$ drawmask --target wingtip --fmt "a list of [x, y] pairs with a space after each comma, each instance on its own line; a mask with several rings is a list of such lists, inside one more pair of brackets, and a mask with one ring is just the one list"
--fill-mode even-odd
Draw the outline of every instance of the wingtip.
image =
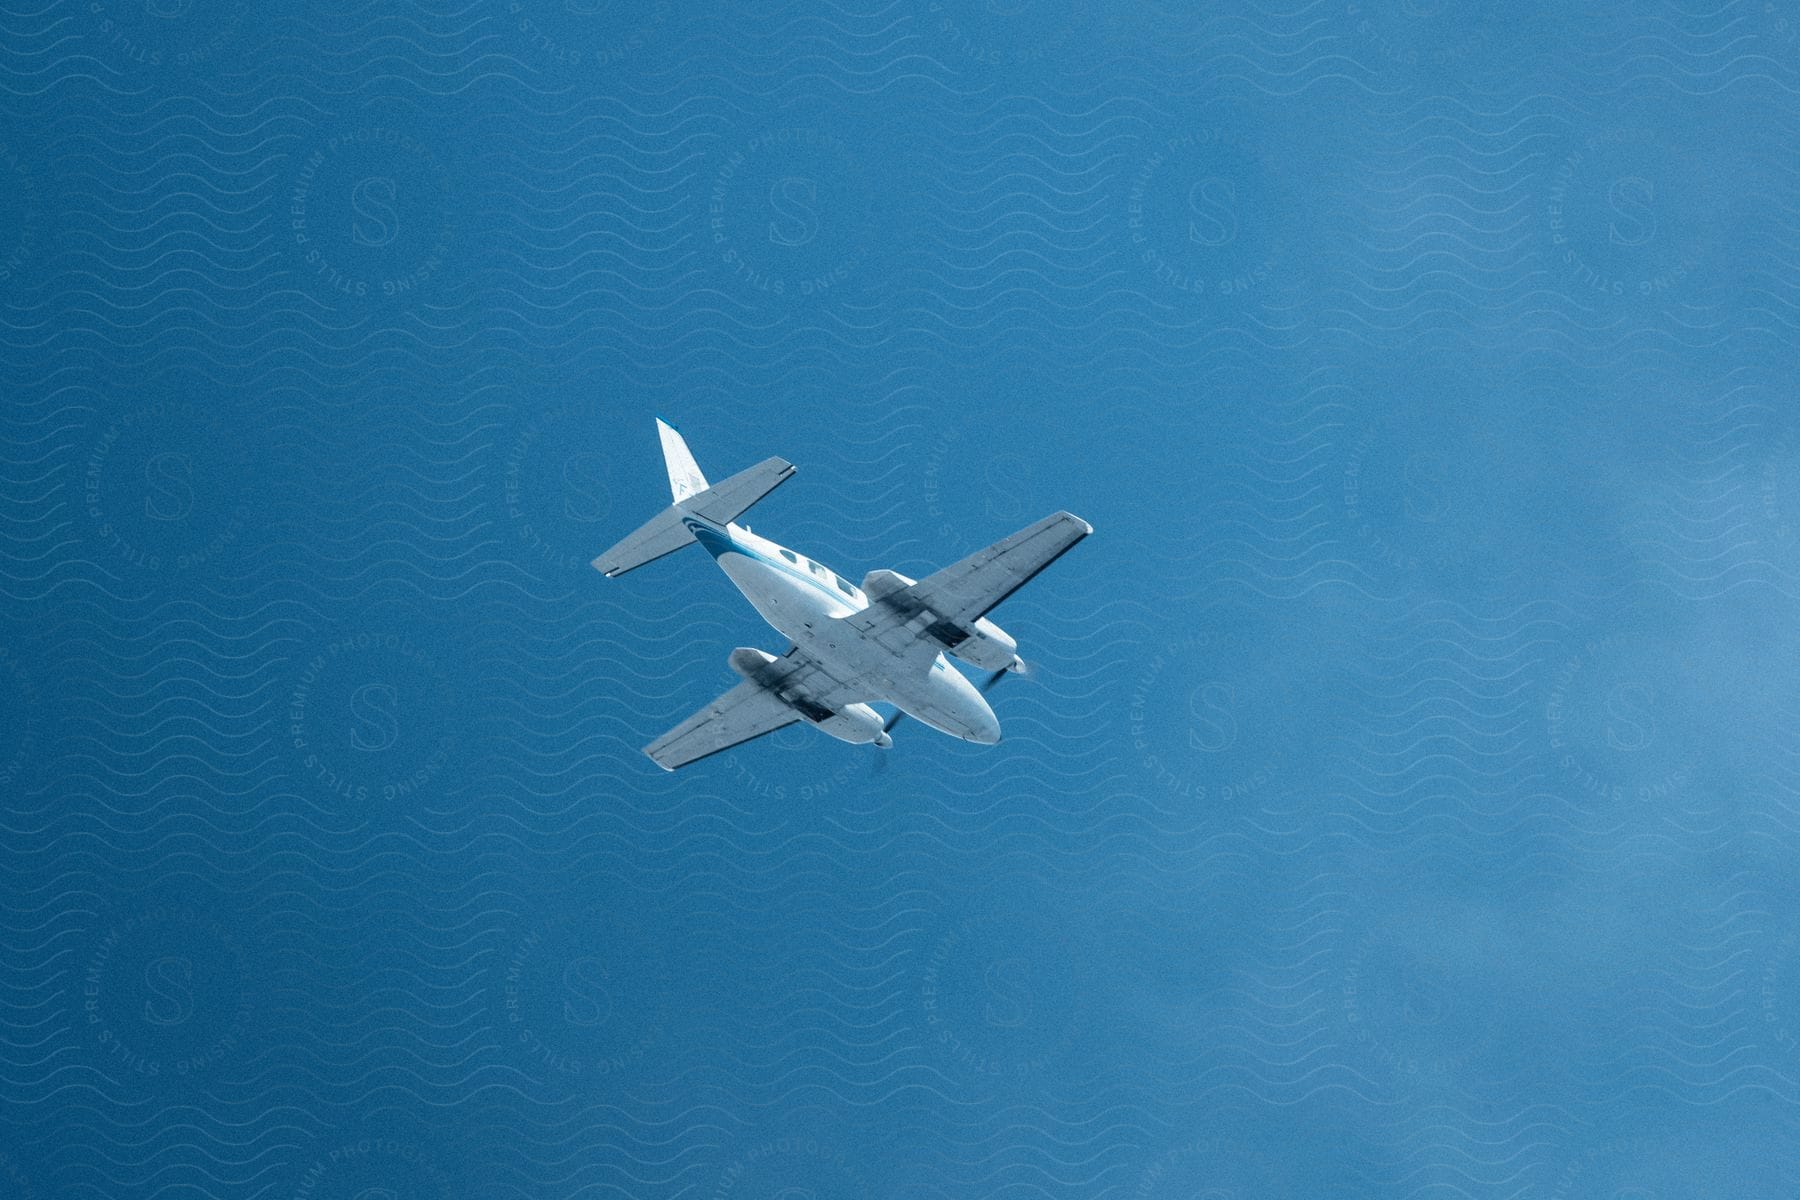
[[1094, 528], [1090, 523], [1070, 512], [1064, 510], [1058, 515], [1073, 522], [1081, 528], [1084, 536], [1094, 533]]

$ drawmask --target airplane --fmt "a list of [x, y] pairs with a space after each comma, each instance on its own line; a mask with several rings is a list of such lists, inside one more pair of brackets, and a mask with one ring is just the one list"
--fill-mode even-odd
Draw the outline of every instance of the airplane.
[[[732, 650], [727, 662], [743, 681], [643, 748], [652, 760], [669, 772], [802, 720], [844, 742], [891, 748], [890, 731], [904, 713], [950, 736], [986, 746], [1000, 741], [1000, 726], [983, 692], [1009, 672], [1025, 670], [1014, 640], [985, 615], [1093, 531], [1089, 523], [1061, 510], [919, 581], [889, 570], [873, 570], [856, 587], [817, 561], [753, 533], [734, 520], [795, 473], [794, 465], [773, 456], [717, 484], [709, 484], [677, 429], [659, 418], [656, 422], [674, 503], [598, 557], [590, 565], [612, 579], [696, 542], [705, 549], [762, 617], [792, 644], [780, 657], [749, 646]], [[945, 656], [994, 673], [980, 689]], [[899, 711], [886, 721], [869, 703], [888, 703]]]

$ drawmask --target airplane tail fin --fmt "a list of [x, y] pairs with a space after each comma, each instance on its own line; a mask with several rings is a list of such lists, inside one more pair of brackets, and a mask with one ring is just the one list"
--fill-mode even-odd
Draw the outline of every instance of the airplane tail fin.
[[707, 489], [708, 484], [685, 441], [677, 430], [658, 417], [656, 422], [674, 502], [678, 504]]
[[696, 540], [686, 522], [693, 517], [719, 527], [734, 520], [794, 473], [794, 466], [779, 457], [771, 457], [717, 484], [707, 484], [685, 442], [673, 428], [659, 419], [657, 423], [675, 504], [661, 512], [591, 562], [592, 567], [613, 578], [675, 551]]

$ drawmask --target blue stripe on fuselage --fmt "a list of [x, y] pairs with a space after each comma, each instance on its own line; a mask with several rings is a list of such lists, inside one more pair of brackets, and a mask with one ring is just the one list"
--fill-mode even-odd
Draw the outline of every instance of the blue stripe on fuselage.
[[862, 597], [852, 597], [844, 594], [832, 584], [820, 579], [807, 571], [774, 559], [732, 539], [727, 532], [691, 517], [686, 517], [683, 522], [701, 545], [717, 560], [726, 553], [737, 553], [806, 583], [841, 604]]
[[686, 518], [683, 523], [688, 528], [695, 538], [715, 559], [727, 552], [740, 549], [724, 532], [693, 518]]

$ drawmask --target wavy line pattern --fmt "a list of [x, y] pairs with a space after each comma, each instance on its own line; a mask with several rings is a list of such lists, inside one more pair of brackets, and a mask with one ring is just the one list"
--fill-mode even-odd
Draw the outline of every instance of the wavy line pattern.
[[[755, 5], [493, 0], [252, 6], [183, 0], [23, 0], [0, 10], [0, 861], [0, 1189], [25, 1197], [335, 1197], [1604, 1196], [1793, 1194], [1800, 943], [1792, 883], [1800, 833], [1796, 617], [1800, 436], [1790, 408], [1800, 206], [1800, 12], [1755, 0], [1507, 7], [1327, 0], [1033, 6], [988, 0], [853, 0]], [[802, 471], [749, 520], [851, 577], [880, 566], [920, 575], [1065, 505], [1100, 531], [997, 613], [1039, 671], [994, 691], [1005, 741], [977, 749], [910, 727], [882, 760], [798, 727], [666, 776], [638, 748], [729, 685], [730, 647], [783, 648], [724, 580], [685, 557], [605, 582], [586, 563], [664, 502], [649, 416], [680, 422], [714, 477], [778, 452]]]

